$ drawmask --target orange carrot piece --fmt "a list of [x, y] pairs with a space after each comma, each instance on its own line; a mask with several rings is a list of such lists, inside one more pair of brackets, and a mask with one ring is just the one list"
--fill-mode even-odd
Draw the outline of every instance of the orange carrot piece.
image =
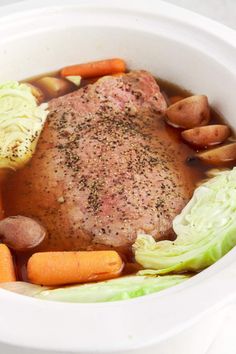
[[123, 266], [122, 260], [117, 252], [112, 250], [106, 251], [89, 251], [67, 252], [41, 252], [33, 254], [30, 258], [27, 265], [27, 272], [29, 281], [35, 284], [52, 286], [57, 285], [70, 284], [104, 280], [114, 278], [119, 276], [122, 270]]
[[98, 61], [87, 63], [69, 66], [62, 69], [60, 73], [62, 77], [77, 75], [81, 76], [83, 78], [92, 78], [98, 76], [110, 75], [112, 74], [125, 72], [126, 68], [126, 64], [125, 64], [124, 60], [117, 58], [113, 59], [110, 59]]
[[5, 282], [11, 282], [16, 281], [16, 277], [14, 265], [12, 256], [10, 251], [8, 247], [4, 244], [0, 244], [0, 283]]

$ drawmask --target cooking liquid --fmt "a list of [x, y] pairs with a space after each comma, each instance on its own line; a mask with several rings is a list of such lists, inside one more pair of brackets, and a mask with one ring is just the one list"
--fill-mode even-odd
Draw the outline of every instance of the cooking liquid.
[[[201, 163], [201, 162], [193, 157], [197, 150], [192, 149], [189, 145], [185, 144], [181, 137], [181, 129], [174, 128], [165, 123], [163, 118], [162, 128], [167, 135], [176, 143], [178, 144], [178, 151], [183, 157], [191, 179], [197, 185], [202, 180], [206, 178], [206, 171], [212, 167]], [[11, 216], [11, 205], [14, 205], [14, 198], [10, 197], [9, 190], [14, 190], [17, 182], [17, 176], [21, 171], [11, 172], [5, 182], [5, 189], [3, 186], [3, 203], [5, 211], [5, 216]], [[158, 84], [162, 92], [167, 99], [174, 96], [178, 96], [187, 97], [191, 95], [191, 92], [179, 87], [179, 86], [161, 79], [157, 79]], [[32, 252], [15, 254], [16, 265], [18, 274], [18, 279], [21, 280], [27, 281], [26, 265], [29, 257], [37, 250]], [[123, 274], [131, 274], [142, 268], [132, 260], [132, 255], [130, 251], [130, 254], [122, 255], [123, 258], [126, 263]], [[223, 119], [213, 110], [211, 112], [211, 123], [218, 124], [224, 123]], [[29, 82], [37, 87], [37, 80], [41, 77], [45, 76], [45, 74], [23, 81], [25, 82]], [[93, 79], [91, 80], [82, 80], [80, 88], [97, 80]], [[46, 76], [60, 77], [59, 72], [52, 72], [54, 73], [46, 74]], [[45, 95], [47, 101], [52, 98]]]

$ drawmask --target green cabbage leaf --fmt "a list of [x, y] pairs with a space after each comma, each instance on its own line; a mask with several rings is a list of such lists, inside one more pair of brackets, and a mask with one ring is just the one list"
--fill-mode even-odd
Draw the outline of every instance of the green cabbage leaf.
[[236, 245], [236, 168], [231, 170], [222, 172], [197, 188], [194, 193], [192, 198], [179, 215], [173, 220], [173, 228], [177, 236], [176, 241], [161, 241], [157, 242], [149, 235], [143, 234], [139, 234], [133, 247], [136, 261], [144, 267], [156, 270], [155, 274], [165, 274], [173, 272], [198, 271], [203, 269], [217, 261]]
[[8, 81], [0, 84], [0, 168], [5, 168], [16, 169], [21, 167], [28, 162], [35, 150], [38, 138], [45, 122], [48, 112], [46, 103], [38, 105], [36, 99], [32, 93], [30, 87], [26, 84], [15, 81]]
[[122, 300], [134, 298], [160, 291], [175, 285], [179, 284], [189, 278], [183, 275], [161, 276], [141, 276], [135, 275], [133, 276], [126, 276], [111, 280], [95, 283], [81, 285], [77, 285], [69, 287], [60, 288], [52, 290], [45, 290], [35, 295], [37, 298], [56, 301], [88, 303], [99, 302], [106, 302]]
[[4, 283], [0, 284], [0, 288], [4, 289], [24, 295], [46, 300], [66, 302], [91, 303], [115, 301], [129, 299], [160, 291], [170, 287], [181, 283], [189, 278], [189, 276], [183, 275], [159, 276], [145, 276], [133, 275], [105, 281], [101, 282], [63, 287], [52, 289], [24, 282], [18, 282]]

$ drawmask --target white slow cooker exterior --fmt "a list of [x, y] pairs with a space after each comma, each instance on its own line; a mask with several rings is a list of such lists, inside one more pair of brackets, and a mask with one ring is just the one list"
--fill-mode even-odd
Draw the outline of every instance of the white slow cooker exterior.
[[[236, 126], [235, 114], [236, 66], [236, 36], [235, 32], [219, 24], [183, 9], [155, 0], [85, 0], [48, 0], [38, 1], [29, 1], [5, 7], [0, 10], [0, 81], [7, 79], [20, 79], [59, 68], [68, 64], [118, 56], [123, 57], [131, 68], [144, 68], [161, 77], [184, 86], [194, 92], [207, 94], [212, 105], [223, 114], [232, 126]], [[80, 304], [58, 303], [43, 301], [0, 290], [0, 353], [24, 354], [59, 353], [124, 353], [199, 354], [204, 353], [216, 334], [226, 307], [236, 299], [236, 247], [217, 263], [185, 283], [159, 293], [127, 301], [96, 304]]]

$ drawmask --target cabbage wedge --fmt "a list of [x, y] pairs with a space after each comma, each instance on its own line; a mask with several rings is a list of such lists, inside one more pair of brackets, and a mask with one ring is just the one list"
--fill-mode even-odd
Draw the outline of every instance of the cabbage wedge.
[[8, 81], [0, 84], [0, 168], [18, 169], [28, 162], [35, 150], [38, 138], [45, 122], [48, 112], [46, 103], [37, 106], [37, 101], [31, 91], [30, 87], [26, 84], [15, 81]]
[[115, 301], [129, 299], [157, 292], [181, 283], [190, 277], [185, 275], [157, 276], [143, 276], [135, 275], [133, 276], [128, 276], [101, 282], [63, 287], [52, 289], [31, 284], [24, 282], [18, 282], [4, 283], [0, 284], [0, 288], [1, 288], [24, 295], [46, 300], [66, 302], [88, 303], [105, 302]]
[[172, 286], [180, 284], [189, 278], [189, 275], [175, 275], [157, 276], [154, 274], [150, 275], [147, 270], [147, 276], [133, 275], [105, 281], [94, 283], [62, 287], [54, 289], [49, 287], [32, 284], [20, 281], [0, 284], [0, 288], [23, 295], [29, 296], [44, 300], [67, 302], [89, 303], [96, 302], [106, 302], [130, 299], [141, 296], [154, 293], [168, 288]]
[[36, 294], [35, 297], [42, 299], [55, 301], [87, 303], [100, 302], [106, 302], [130, 299], [160, 291], [175, 285], [177, 285], [188, 279], [190, 277], [183, 275], [161, 276], [141, 276], [135, 275], [133, 276], [128, 276], [106, 281], [95, 283], [79, 285], [51, 290], [46, 290]]
[[101, 282], [63, 287], [55, 289], [50, 288], [18, 281], [17, 282], [5, 283], [0, 284], [0, 288], [28, 296], [34, 297], [39, 299], [55, 301], [68, 302], [88, 303], [95, 302], [116, 301], [130, 299], [141, 296], [154, 293], [179, 284], [190, 278], [186, 275], [168, 275], [160, 277], [158, 276], [147, 276], [131, 275], [133, 276], [128, 276]]
[[[224, 171], [200, 186], [195, 191], [192, 198], [179, 215], [173, 220], [173, 227], [177, 237], [175, 241], [163, 241], [157, 242], [149, 235], [139, 234], [133, 247], [136, 261], [145, 268], [149, 268], [156, 270], [155, 274], [165, 274], [173, 272], [195, 271], [199, 271], [203, 269], [217, 261], [236, 245], [236, 168], [229, 171]], [[145, 274], [141, 270], [140, 274]]]

